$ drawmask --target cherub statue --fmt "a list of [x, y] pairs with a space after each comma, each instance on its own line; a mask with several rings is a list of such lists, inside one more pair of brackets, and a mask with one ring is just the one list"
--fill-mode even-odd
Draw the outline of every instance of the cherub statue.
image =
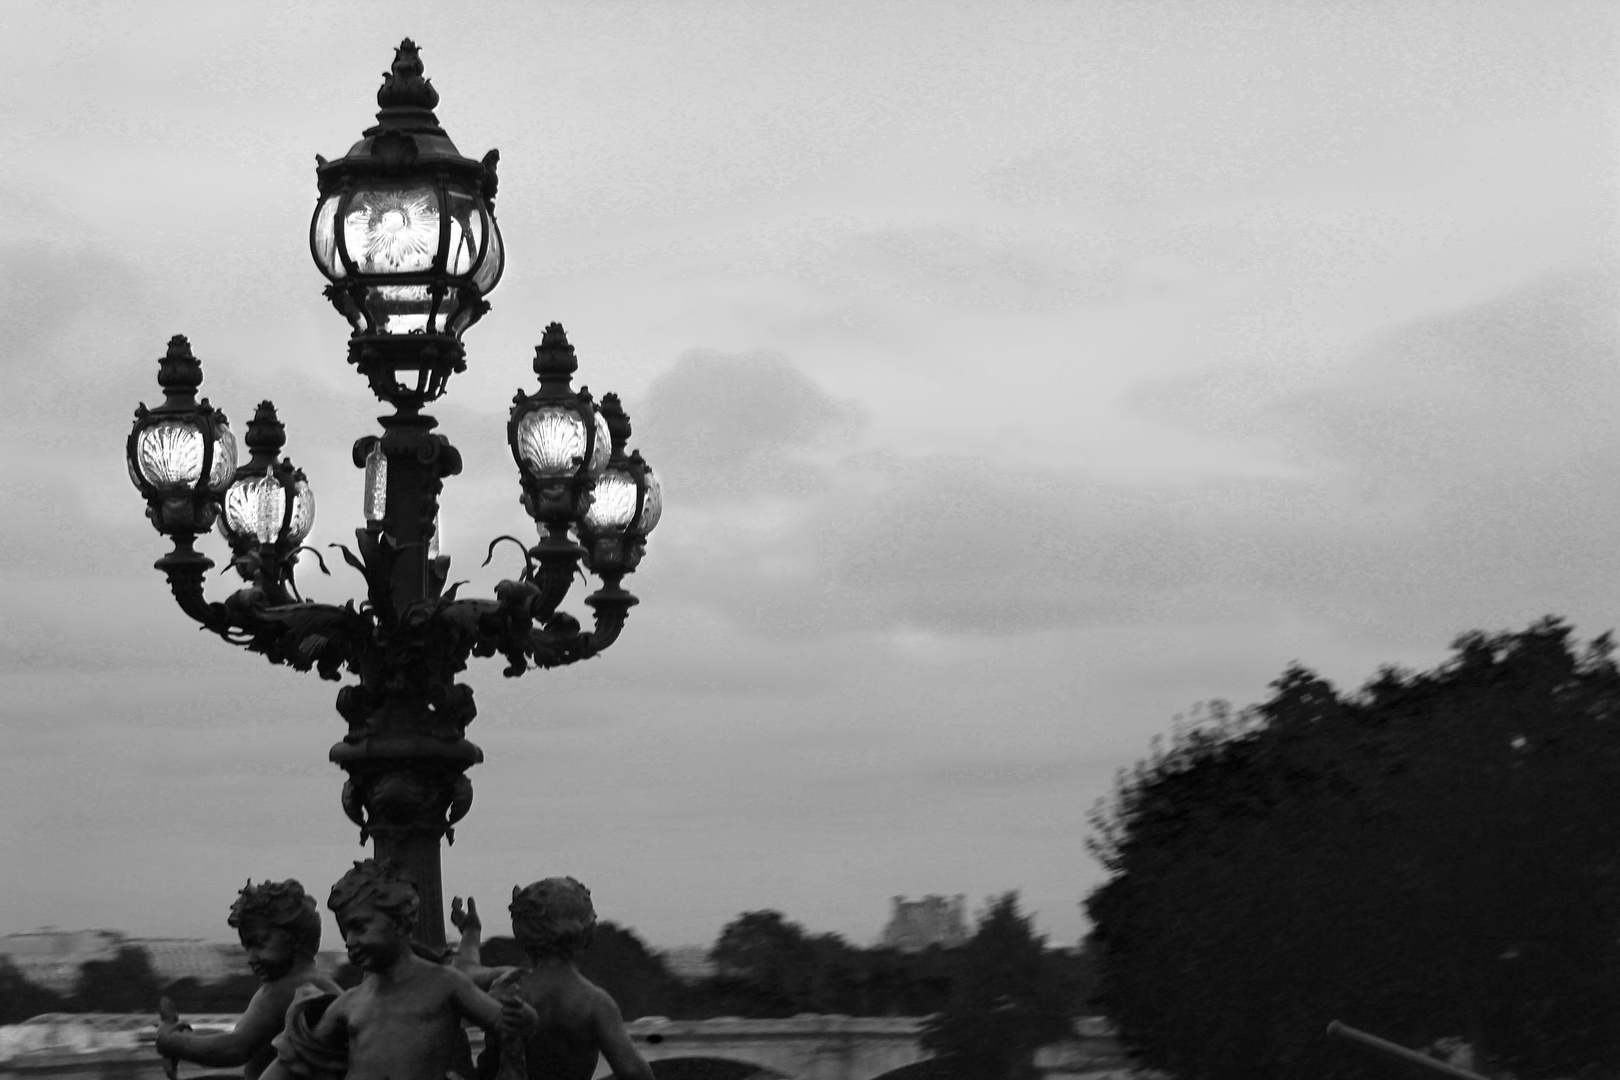
[[[514, 886], [510, 909], [514, 935], [528, 958], [527, 968], [484, 967], [481, 962], [481, 924], [474, 899], [468, 896], [464, 910], [459, 896], [452, 901], [451, 921], [462, 933], [452, 964], [469, 975], [478, 986], [492, 987], [498, 995], [507, 986], [538, 1015], [538, 1025], [523, 1041], [527, 1080], [591, 1080], [601, 1054], [618, 1080], [653, 1080], [653, 1073], [629, 1040], [619, 1008], [610, 995], [580, 974], [575, 961], [591, 941], [597, 921], [588, 888], [569, 876], [541, 880], [521, 889]], [[511, 1070], [487, 1051], [479, 1064], [480, 1080], [495, 1076], [508, 1080]]]
[[538, 1023], [533, 1009], [515, 1000], [503, 1006], [460, 971], [417, 955], [410, 938], [420, 903], [414, 888], [391, 864], [368, 860], [357, 863], [332, 889], [327, 905], [335, 913], [351, 962], [364, 972], [361, 984], [336, 996], [300, 992], [287, 1014], [286, 1030], [274, 1040], [279, 1059], [262, 1080], [338, 1080], [444, 1080], [454, 1063], [461, 1040], [461, 1022], [468, 1019], [484, 1029], [491, 1042], [520, 1039]]
[[156, 1048], [166, 1060], [166, 1070], [172, 1077], [177, 1059], [213, 1067], [242, 1067], [245, 1080], [257, 1080], [276, 1056], [271, 1040], [281, 1031], [285, 1014], [299, 988], [306, 985], [335, 993], [339, 987], [317, 970], [314, 961], [321, 938], [321, 918], [314, 901], [296, 879], [279, 882], [266, 881], [256, 886], [249, 880], [232, 904], [227, 924], [236, 929], [252, 971], [262, 982], [232, 1032], [209, 1035], [193, 1033], [174, 1013], [166, 997], [161, 1002]]

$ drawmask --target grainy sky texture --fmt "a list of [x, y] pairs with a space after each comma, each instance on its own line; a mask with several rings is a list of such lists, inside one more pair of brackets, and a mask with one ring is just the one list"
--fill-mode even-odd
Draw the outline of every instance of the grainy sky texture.
[[[518, 570], [510, 548], [479, 570], [489, 539], [526, 530], [503, 420], [547, 321], [565, 324], [593, 391], [619, 390], [665, 483], [668, 510], [633, 587], [643, 599], [619, 645], [589, 665], [515, 681], [476, 663], [477, 801], [445, 858], [447, 890], [481, 897], [499, 933], [511, 884], [567, 872], [592, 885], [601, 911], [660, 945], [707, 942], [737, 912], [768, 907], [865, 944], [879, 932], [892, 894], [1021, 892], [1045, 933], [1072, 943], [1084, 930], [1078, 903], [1100, 875], [1082, 849], [1086, 811], [1177, 714], [1210, 697], [1253, 702], [1293, 659], [1355, 686], [1383, 663], [1434, 664], [1459, 631], [1516, 628], [1552, 611], [1589, 636], [1615, 625], [1620, 605], [1620, 360], [1616, 355], [1616, 10], [1612, 4], [1079, 2], [45, 4], [13, 0], [0, 21], [0, 274], [4, 274], [0, 481], [0, 931], [108, 926], [151, 935], [227, 937], [225, 910], [244, 878], [297, 876], [321, 893], [362, 850], [337, 804], [335, 685], [268, 664], [192, 629], [149, 564], [166, 550], [120, 462], [133, 407], [159, 400], [155, 364], [170, 334], [187, 333], [205, 365], [205, 393], [242, 427], [260, 398], [274, 397], [318, 500], [315, 545], [352, 538], [362, 485], [348, 448], [381, 411], [344, 360], [347, 327], [323, 300], [306, 244], [317, 153], [339, 156], [372, 120], [375, 91], [401, 37], [419, 42], [445, 127], [470, 157], [498, 146], [508, 271], [437, 416], [468, 462], [444, 498], [445, 547], [472, 592]], [[358, 594], [357, 575], [302, 573], [306, 595], [336, 601]]]

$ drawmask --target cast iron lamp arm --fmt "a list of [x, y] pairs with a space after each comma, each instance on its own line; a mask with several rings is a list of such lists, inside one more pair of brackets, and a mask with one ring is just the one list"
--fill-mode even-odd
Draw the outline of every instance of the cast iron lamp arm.
[[612, 582], [584, 600], [594, 610], [593, 630], [583, 632], [577, 619], [567, 613], [556, 611], [554, 593], [526, 577], [523, 581], [504, 580], [495, 587], [496, 600], [452, 599], [439, 606], [432, 617], [453, 628], [452, 635], [460, 641], [463, 656], [503, 656], [507, 661], [504, 676], [519, 677], [531, 666], [543, 669], [570, 664], [598, 656], [616, 641], [637, 598]]
[[372, 647], [375, 621], [369, 612], [356, 609], [352, 602], [339, 606], [306, 601], [289, 604], [262, 604], [263, 593], [254, 586], [236, 592], [224, 604], [232, 619], [229, 631], [221, 636], [265, 657], [273, 663], [284, 664], [300, 671], [316, 670], [320, 677], [331, 682], [341, 679], [344, 670], [357, 675], [362, 672], [362, 661]]
[[154, 567], [164, 572], [174, 599], [182, 610], [203, 628], [218, 633], [225, 633], [228, 627], [228, 619], [223, 604], [209, 602], [204, 594], [203, 581], [206, 574], [215, 564], [212, 559], [195, 550], [195, 534], [179, 534], [171, 536], [174, 546], [172, 551], [154, 563]]
[[272, 663], [285, 664], [299, 670], [316, 669], [323, 679], [338, 680], [343, 667], [357, 672], [359, 653], [371, 635], [374, 621], [369, 613], [356, 610], [351, 602], [340, 607], [307, 601], [284, 602], [285, 590], [279, 583], [266, 584], [262, 577], [221, 602], [207, 601], [203, 581], [214, 561], [194, 549], [195, 536], [176, 535], [173, 550], [154, 565], [164, 573], [179, 607], [203, 628], [230, 642], [266, 656]]

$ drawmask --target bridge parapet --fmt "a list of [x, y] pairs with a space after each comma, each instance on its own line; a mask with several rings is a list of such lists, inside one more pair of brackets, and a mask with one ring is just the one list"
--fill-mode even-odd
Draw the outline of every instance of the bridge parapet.
[[[785, 1019], [718, 1018], [682, 1021], [649, 1016], [626, 1024], [636, 1048], [651, 1062], [688, 1058], [714, 1058], [753, 1065], [771, 1075], [798, 1080], [876, 1080], [884, 1074], [931, 1057], [919, 1044], [927, 1017], [878, 1018], [807, 1014]], [[0, 1080], [162, 1080], [161, 1064], [154, 1051], [155, 1017], [150, 1014], [58, 1014], [44, 1014], [21, 1024], [0, 1027]], [[1084, 1017], [1076, 1023], [1076, 1038], [1041, 1050], [1036, 1064], [1047, 1080], [1112, 1080], [1132, 1075], [1105, 1021]], [[222, 1031], [234, 1027], [237, 1015], [186, 1015], [195, 1030]], [[187, 1066], [182, 1069], [181, 1080], [206, 1072]], [[481, 1032], [470, 1032], [476, 1050], [481, 1042]], [[610, 1074], [604, 1063], [595, 1074], [599, 1079]]]
[[[715, 1058], [745, 1063], [794, 1080], [872, 1080], [884, 1073], [927, 1059], [931, 1054], [920, 1047], [919, 1039], [926, 1017], [879, 1018], [808, 1014], [785, 1019], [747, 1019], [732, 1017], [679, 1021], [655, 1017], [638, 1019], [626, 1026], [635, 1045], [649, 1062], [681, 1058]], [[598, 1068], [597, 1079], [611, 1075], [605, 1064]]]

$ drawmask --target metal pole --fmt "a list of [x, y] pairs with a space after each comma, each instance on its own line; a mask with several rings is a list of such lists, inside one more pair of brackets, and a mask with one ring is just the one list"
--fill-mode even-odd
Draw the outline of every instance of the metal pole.
[[1330, 1036], [1335, 1036], [1360, 1043], [1406, 1061], [1461, 1080], [1490, 1080], [1482, 1075], [1442, 1061], [1371, 1034], [1349, 1026], [1335, 1020], [1328, 1025], [1327, 1032]]

